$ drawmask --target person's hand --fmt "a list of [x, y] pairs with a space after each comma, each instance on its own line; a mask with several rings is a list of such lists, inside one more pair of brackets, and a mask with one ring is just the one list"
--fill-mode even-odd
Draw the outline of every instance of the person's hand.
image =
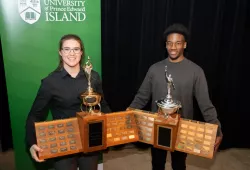
[[40, 160], [37, 155], [37, 152], [42, 152], [44, 151], [35, 144], [31, 146], [30, 149], [30, 153], [33, 159], [38, 162], [43, 162], [46, 160]]
[[128, 111], [133, 109], [129, 107], [125, 110]]
[[222, 138], [222, 136], [217, 136], [215, 141], [214, 148], [214, 153], [216, 153], [222, 141], [223, 136]]
[[129, 107], [126, 109], [126, 111], [135, 110], [137, 109]]

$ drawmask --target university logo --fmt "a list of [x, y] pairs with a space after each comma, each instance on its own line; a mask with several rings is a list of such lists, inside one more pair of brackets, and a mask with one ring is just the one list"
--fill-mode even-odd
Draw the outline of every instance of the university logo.
[[22, 19], [26, 22], [30, 24], [33, 24], [39, 20], [41, 13], [41, 11], [40, 0], [18, 0], [18, 5], [19, 13]]

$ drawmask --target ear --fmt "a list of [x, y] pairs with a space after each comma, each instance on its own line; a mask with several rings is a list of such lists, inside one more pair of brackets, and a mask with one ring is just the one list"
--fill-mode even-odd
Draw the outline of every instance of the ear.
[[62, 55], [62, 53], [60, 49], [58, 52], [61, 57]]
[[186, 41], [184, 44], [184, 49], [186, 49], [187, 43]]

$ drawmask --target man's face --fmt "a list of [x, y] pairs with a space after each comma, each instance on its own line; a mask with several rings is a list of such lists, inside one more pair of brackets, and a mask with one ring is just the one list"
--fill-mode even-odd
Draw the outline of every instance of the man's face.
[[176, 60], [180, 57], [183, 56], [184, 50], [186, 47], [186, 43], [183, 35], [178, 33], [171, 33], [173, 34], [169, 34], [167, 38], [166, 44], [166, 48], [168, 52], [169, 56], [171, 59], [172, 60]]

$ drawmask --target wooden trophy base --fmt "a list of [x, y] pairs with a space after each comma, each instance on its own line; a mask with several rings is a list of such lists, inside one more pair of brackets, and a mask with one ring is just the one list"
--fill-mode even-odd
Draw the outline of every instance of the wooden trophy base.
[[106, 117], [104, 114], [92, 115], [86, 112], [78, 112], [77, 114], [77, 118], [79, 126], [79, 128], [82, 144], [82, 151], [85, 153], [103, 150], [107, 148], [106, 141], [106, 136], [107, 132], [106, 125]]
[[155, 133], [154, 142], [154, 147], [157, 148], [170, 151], [174, 151], [175, 149], [175, 144], [177, 136], [178, 127], [180, 118], [180, 115], [176, 113], [175, 114], [171, 114], [167, 119], [159, 117], [156, 120], [154, 124], [154, 135]]

